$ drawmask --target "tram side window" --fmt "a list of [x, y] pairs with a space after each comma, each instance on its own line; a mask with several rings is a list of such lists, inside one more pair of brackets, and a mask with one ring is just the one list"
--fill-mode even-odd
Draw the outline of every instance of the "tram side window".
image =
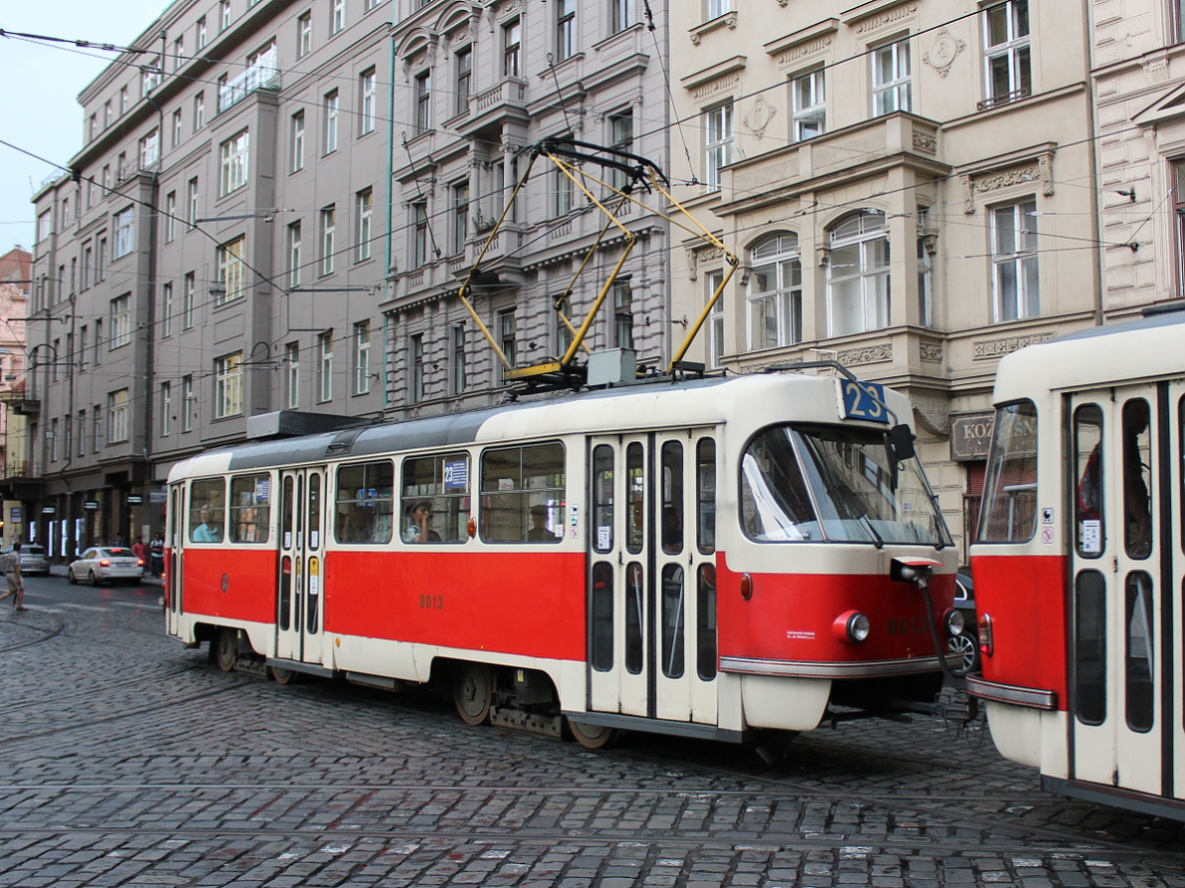
[[1095, 570], [1083, 570], [1076, 577], [1074, 620], [1075, 696], [1075, 708], [1078, 720], [1086, 725], [1100, 725], [1105, 721], [1107, 714], [1107, 631], [1106, 584], [1102, 574]]
[[225, 479], [220, 478], [199, 480], [191, 484], [188, 537], [191, 542], [220, 542], [224, 539], [225, 507]]
[[712, 554], [715, 550], [716, 512], [716, 482], [715, 441], [710, 438], [702, 438], [696, 446], [697, 462], [696, 478], [697, 484], [697, 545], [701, 554]]
[[230, 532], [232, 541], [238, 543], [268, 543], [270, 518], [270, 475], [264, 473], [255, 475], [237, 476], [231, 478], [230, 519]]
[[613, 606], [614, 588], [613, 567], [609, 562], [601, 561], [594, 564], [592, 571], [591, 618], [590, 623], [590, 663], [595, 670], [606, 671], [613, 667]]
[[682, 553], [684, 540], [684, 495], [683, 448], [679, 441], [668, 441], [663, 444], [661, 454], [662, 488], [662, 515], [661, 538], [662, 550], [666, 555]]
[[[565, 483], [564, 449], [558, 442], [487, 450], [482, 455], [481, 484], [481, 539], [485, 542], [559, 542], [562, 538], [562, 523], [566, 500]], [[542, 528], [538, 527], [538, 506], [544, 506]]]
[[335, 538], [338, 543], [353, 544], [381, 544], [390, 542], [393, 532], [392, 523], [394, 469], [391, 461], [383, 460], [370, 463], [342, 466], [337, 472], [335, 511]]
[[1103, 414], [1099, 405], [1087, 404], [1077, 408], [1074, 415], [1074, 451], [1076, 463], [1075, 475], [1079, 479], [1075, 499], [1076, 546], [1079, 554], [1084, 557], [1097, 557], [1102, 554], [1104, 535]]
[[599, 445], [594, 449], [592, 462], [593, 478], [592, 486], [593, 532], [593, 549], [598, 552], [610, 552], [613, 546], [614, 476], [614, 449], [608, 445]]
[[471, 509], [469, 454], [464, 452], [405, 459], [402, 467], [401, 512], [403, 523], [401, 538], [406, 543], [437, 542], [462, 542], [468, 539], [467, 530]]
[[980, 542], [1022, 542], [1033, 538], [1037, 524], [1037, 465], [1038, 425], [1035, 405], [1028, 400], [998, 408], [996, 412], [994, 434], [987, 468], [979, 538]]
[[1153, 670], [1154, 658], [1154, 622], [1151, 575], [1143, 571], [1133, 571], [1127, 577], [1125, 593], [1126, 618], [1125, 661], [1125, 695], [1127, 724], [1133, 731], [1146, 732], [1153, 728], [1155, 711]]
[[1142, 399], [1131, 399], [1124, 404], [1122, 416], [1123, 429], [1124, 500], [1125, 550], [1129, 557], [1136, 559], [1148, 558], [1152, 549], [1151, 469], [1150, 408], [1148, 402]]

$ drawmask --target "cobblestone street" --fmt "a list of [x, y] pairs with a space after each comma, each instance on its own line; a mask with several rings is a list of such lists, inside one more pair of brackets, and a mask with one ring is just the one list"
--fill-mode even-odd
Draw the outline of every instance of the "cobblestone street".
[[29, 580], [28, 613], [0, 610], [1, 739], [0, 886], [395, 886], [807, 886], [924, 886], [985, 884], [1027, 886], [1185, 886], [1185, 830], [1177, 823], [1054, 797], [1039, 791], [1036, 773], [1001, 760], [979, 723], [963, 734], [925, 717], [908, 724], [858, 721], [798, 738], [772, 766], [748, 748], [635, 734], [613, 750], [591, 753], [572, 743], [498, 729], [466, 727], [448, 704], [425, 691], [390, 694], [314, 679], [290, 687], [207, 665], [205, 650], [187, 650], [164, 636], [157, 589], [76, 589], [53, 577]]

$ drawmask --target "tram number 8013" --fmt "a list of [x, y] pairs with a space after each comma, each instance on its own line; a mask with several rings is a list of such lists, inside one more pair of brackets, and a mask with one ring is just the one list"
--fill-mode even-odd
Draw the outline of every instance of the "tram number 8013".
[[900, 636], [927, 633], [926, 618], [922, 617], [913, 617], [911, 618], [889, 619], [888, 624], [888, 636]]
[[444, 606], [444, 595], [422, 594], [419, 598], [420, 608], [429, 609], [441, 610]]

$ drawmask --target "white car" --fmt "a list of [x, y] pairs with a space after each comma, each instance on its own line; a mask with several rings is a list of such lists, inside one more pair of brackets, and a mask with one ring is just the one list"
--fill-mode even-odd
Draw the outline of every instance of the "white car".
[[77, 583], [84, 578], [92, 585], [97, 585], [101, 582], [115, 582], [121, 580], [139, 581], [143, 579], [144, 571], [144, 562], [135, 555], [131, 549], [120, 547], [93, 547], [88, 549], [76, 560], [68, 566], [67, 575], [70, 583]]

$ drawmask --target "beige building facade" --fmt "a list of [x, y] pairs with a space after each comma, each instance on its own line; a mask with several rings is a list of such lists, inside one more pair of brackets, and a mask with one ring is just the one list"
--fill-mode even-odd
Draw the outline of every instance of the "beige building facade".
[[[909, 395], [923, 455], [949, 523], [964, 547], [975, 516], [990, 423], [990, 390], [998, 358], [1020, 347], [1097, 322], [1101, 313], [1093, 133], [1086, 3], [1031, 4], [1018, 0], [996, 4], [887, 0], [864, 3], [705, 0], [673, 7], [671, 53], [676, 143], [690, 146], [690, 165], [676, 154], [673, 173], [687, 181], [688, 205], [713, 223], [740, 263], [713, 315], [699, 353], [708, 364], [748, 372], [767, 366], [835, 358], [866, 378], [895, 386]], [[674, 313], [698, 313], [725, 269], [720, 253], [687, 246], [672, 260]]]

